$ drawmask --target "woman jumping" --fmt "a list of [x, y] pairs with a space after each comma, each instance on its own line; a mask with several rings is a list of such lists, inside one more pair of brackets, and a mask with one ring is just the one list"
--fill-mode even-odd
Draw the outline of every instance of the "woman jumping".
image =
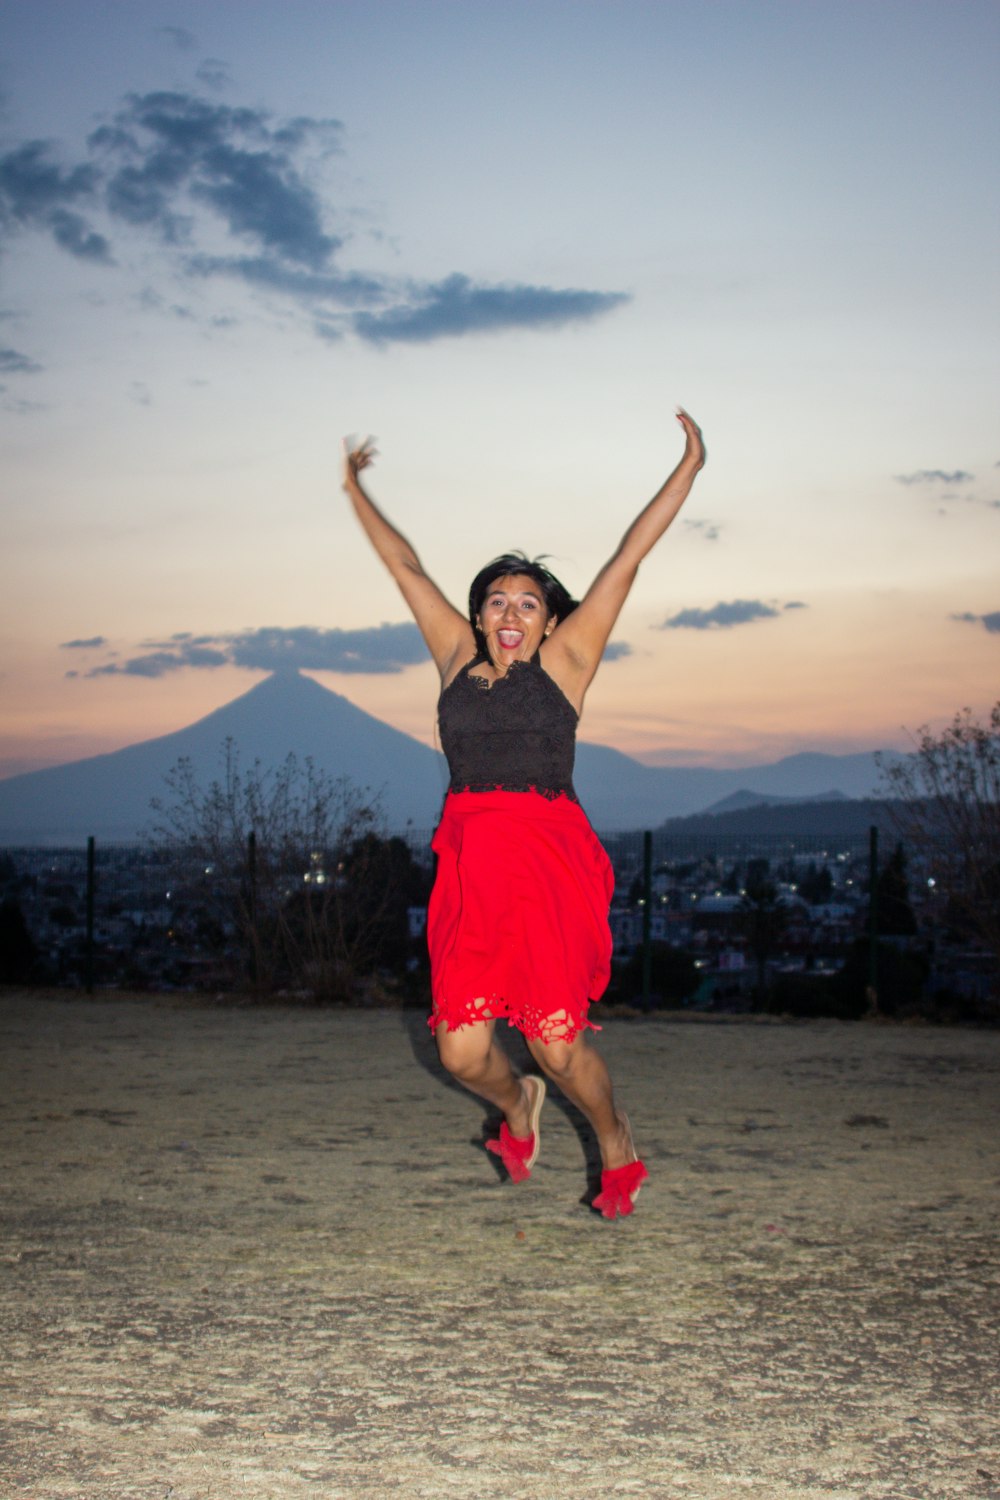
[[706, 458], [700, 429], [684, 410], [677, 412], [687, 440], [680, 463], [627, 531], [579, 604], [547, 569], [515, 553], [497, 558], [479, 572], [471, 585], [467, 618], [450, 603], [425, 571], [413, 547], [376, 507], [359, 478], [376, 456], [370, 440], [346, 449], [344, 487], [369, 540], [402, 592], [440, 673], [439, 730], [451, 780], [432, 846], [439, 861], [427, 919], [433, 1008], [430, 1020], [443, 1065], [459, 1082], [503, 1111], [499, 1140], [489, 1142], [515, 1182], [526, 1179], [537, 1158], [545, 1078], [517, 1075], [493, 1032], [500, 1017], [518, 1028], [539, 1067], [585, 1115], [595, 1131], [602, 1159], [601, 1191], [592, 1205], [607, 1218], [630, 1214], [647, 1172], [634, 1147], [628, 1116], [616, 1105], [607, 1066], [587, 1039], [589, 1003], [601, 997], [610, 977], [611, 941], [608, 916], [613, 884], [610, 862], [577, 800], [572, 781], [576, 731], [585, 696], [641, 562], [674, 520]]

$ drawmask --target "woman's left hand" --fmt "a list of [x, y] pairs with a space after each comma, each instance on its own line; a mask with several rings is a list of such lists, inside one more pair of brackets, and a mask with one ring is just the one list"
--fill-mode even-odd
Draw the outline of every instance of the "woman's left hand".
[[706, 453], [701, 429], [691, 416], [682, 408], [677, 409], [677, 419], [684, 429], [686, 437], [686, 445], [684, 457], [681, 463], [692, 464], [698, 470], [704, 466], [706, 459]]

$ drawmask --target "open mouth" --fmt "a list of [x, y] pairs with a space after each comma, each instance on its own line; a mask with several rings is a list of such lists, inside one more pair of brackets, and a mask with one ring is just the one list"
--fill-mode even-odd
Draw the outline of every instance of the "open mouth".
[[497, 634], [500, 645], [505, 649], [516, 649], [520, 644], [523, 638], [523, 633], [515, 630], [499, 630]]

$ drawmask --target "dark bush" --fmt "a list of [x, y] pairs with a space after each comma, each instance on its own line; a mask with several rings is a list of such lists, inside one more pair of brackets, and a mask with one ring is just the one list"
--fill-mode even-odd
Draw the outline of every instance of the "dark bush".
[[[883, 1015], [896, 1016], [925, 1013], [924, 989], [930, 968], [925, 955], [893, 944], [879, 943], [877, 950], [876, 968], [877, 978], [877, 1011]], [[860, 1015], [868, 1012], [869, 962], [869, 945], [866, 939], [857, 939], [843, 968], [831, 982], [844, 1008], [854, 1010]]]
[[[701, 981], [692, 955], [681, 949], [660, 941], [651, 944], [651, 1001], [654, 1006], [665, 1008], [678, 1008], [695, 993]], [[623, 1004], [641, 1003], [643, 980], [643, 954], [639, 951], [632, 955], [615, 977], [612, 998]]]
[[859, 1019], [867, 1011], [867, 1000], [863, 987], [858, 995], [852, 988], [846, 990], [837, 988], [836, 980], [839, 976], [820, 976], [805, 974], [788, 974], [780, 976], [756, 1008], [767, 1014], [788, 1015], [804, 1019], [826, 1017], [847, 1020]]
[[39, 956], [37, 948], [30, 935], [24, 915], [19, 903], [12, 899], [4, 899], [0, 904], [0, 983], [24, 983], [31, 979], [37, 967]]

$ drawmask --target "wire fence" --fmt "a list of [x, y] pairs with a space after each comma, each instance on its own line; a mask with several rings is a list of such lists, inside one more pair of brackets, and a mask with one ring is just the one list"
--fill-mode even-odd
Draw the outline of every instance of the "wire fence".
[[[212, 860], [193, 846], [89, 842], [79, 846], [0, 848], [0, 982], [70, 987], [287, 994], [316, 1001], [426, 1004], [428, 984], [425, 924], [433, 873], [430, 830], [409, 827], [397, 835], [371, 834], [344, 847], [317, 849], [301, 844], [257, 850], [254, 836], [234, 840], [226, 858]], [[610, 918], [614, 954], [610, 998], [649, 1009], [658, 1003], [730, 1010], [774, 1005], [793, 1013], [858, 1015], [882, 1007], [895, 1014], [933, 994], [957, 996], [972, 1009], [948, 1012], [966, 1018], [994, 1015], [997, 982], [995, 959], [948, 931], [948, 901], [938, 877], [952, 851], [901, 847], [871, 826], [867, 833], [687, 833], [666, 829], [601, 834], [616, 875]]]
[[[15, 847], [0, 850], [0, 976], [9, 981], [33, 972], [56, 984], [191, 987], [223, 987], [238, 979], [260, 980], [265, 954], [250, 952], [262, 930], [284, 921], [284, 942], [310, 943], [314, 967], [319, 930], [339, 929], [342, 964], [358, 961], [361, 925], [367, 924], [370, 958], [418, 968], [433, 862], [430, 829], [410, 829], [369, 843], [395, 857], [353, 862], [344, 850], [298, 850], [265, 865], [252, 840], [227, 863], [207, 862], [197, 849], [90, 841], [85, 845], [59, 848]], [[644, 988], [648, 992], [651, 945], [690, 941], [691, 934], [723, 926], [744, 900], [748, 879], [766, 874], [785, 897], [821, 912], [828, 939], [865, 929], [865, 883], [871, 852], [869, 838], [838, 835], [676, 835], [656, 830], [601, 835], [617, 879], [612, 921], [616, 956], [622, 961], [640, 949], [646, 957]], [[398, 928], [405, 928], [406, 942], [390, 940]]]
[[[89, 887], [98, 911], [105, 916], [125, 911], [148, 922], [168, 920], [180, 869], [177, 850], [164, 846], [91, 840], [86, 845], [0, 847], [0, 898], [18, 900], [36, 916], [43, 910], [54, 917], [57, 925], [71, 926], [83, 920]], [[642, 870], [647, 857], [659, 873], [675, 873], [684, 866], [710, 880], [713, 871], [733, 885], [748, 865], [761, 863], [777, 878], [790, 885], [812, 868], [827, 869], [840, 885], [868, 858], [870, 835], [674, 835], [661, 830], [598, 833], [612, 863], [618, 892]], [[407, 828], [386, 838], [404, 844], [417, 867], [431, 870], [431, 830]], [[332, 850], [314, 850], [288, 873], [289, 884], [315, 882], [338, 857]], [[185, 879], [200, 878], [203, 885], [224, 884], [233, 878], [233, 871], [204, 865], [199, 874], [197, 854], [189, 856]]]

